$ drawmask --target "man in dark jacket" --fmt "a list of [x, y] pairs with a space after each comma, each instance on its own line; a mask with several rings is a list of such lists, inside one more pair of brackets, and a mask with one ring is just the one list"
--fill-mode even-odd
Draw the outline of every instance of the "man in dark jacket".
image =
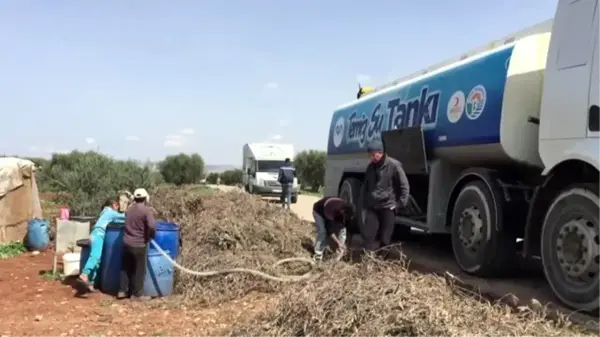
[[153, 211], [147, 204], [149, 196], [145, 189], [136, 189], [134, 192], [134, 201], [136, 202], [127, 209], [123, 238], [124, 245], [122, 255], [120, 277], [120, 288], [116, 298], [121, 299], [131, 296], [132, 299], [145, 301], [151, 298], [142, 295], [145, 275], [146, 273], [146, 263], [148, 244], [155, 234], [156, 228]]
[[346, 251], [346, 229], [350, 222], [354, 220], [354, 209], [353, 205], [340, 198], [334, 197], [324, 197], [313, 204], [313, 215], [315, 222], [316, 234], [314, 250], [315, 254], [314, 258], [319, 261], [323, 259], [323, 254], [326, 247], [329, 238], [337, 245], [337, 259], [341, 259]]
[[363, 208], [366, 213], [365, 221], [361, 230], [365, 249], [373, 251], [381, 247], [389, 245], [394, 231], [395, 223], [395, 209], [398, 207], [405, 207], [409, 198], [409, 183], [405, 173], [400, 162], [388, 156], [384, 153], [382, 141], [378, 140], [373, 140], [368, 143], [367, 149], [371, 161], [366, 170], [362, 193]]
[[291, 163], [290, 159], [286, 158], [283, 166], [280, 167], [278, 177], [278, 181], [281, 185], [282, 189], [281, 195], [281, 199], [283, 207], [284, 208], [290, 209], [292, 193], [294, 177], [295, 177], [295, 170]]

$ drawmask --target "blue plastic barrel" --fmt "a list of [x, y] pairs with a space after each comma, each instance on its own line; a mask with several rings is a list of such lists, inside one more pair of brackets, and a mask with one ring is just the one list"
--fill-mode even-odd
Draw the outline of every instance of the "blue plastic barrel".
[[43, 219], [31, 219], [28, 223], [26, 238], [27, 243], [27, 247], [31, 250], [35, 250], [39, 251], [43, 250], [47, 248], [49, 244], [49, 230], [48, 221]]
[[[172, 294], [174, 281], [174, 272], [172, 264], [159, 252], [154, 249], [148, 251], [147, 265], [147, 269], [144, 282], [144, 287], [143, 292], [145, 296], [158, 297], [167, 296]], [[171, 255], [169, 251], [164, 251], [170, 255]]]
[[[161, 221], [157, 221], [156, 224], [156, 232], [154, 240], [164, 251], [168, 251], [171, 258], [175, 260], [178, 256], [180, 243], [180, 227], [176, 224], [171, 222]], [[150, 252], [157, 252], [151, 244], [150, 246]]]
[[110, 224], [107, 226], [100, 266], [100, 289], [105, 293], [114, 295], [119, 291], [121, 262], [123, 247], [123, 224]]

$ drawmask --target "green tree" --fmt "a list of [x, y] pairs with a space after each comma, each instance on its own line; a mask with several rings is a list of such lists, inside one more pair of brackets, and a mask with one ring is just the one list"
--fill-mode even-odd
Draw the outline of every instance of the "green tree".
[[219, 173], [213, 172], [212, 172], [207, 175], [206, 182], [210, 184], [216, 184], [219, 177]]
[[294, 166], [297, 171], [297, 175], [302, 185], [304, 186], [308, 185], [312, 191], [318, 191], [320, 187], [324, 185], [324, 180], [326, 161], [326, 154], [324, 151], [314, 150], [306, 150], [297, 154], [294, 160]]
[[234, 169], [232, 170], [228, 170], [221, 173], [221, 183], [227, 185], [231, 185], [242, 184], [243, 180], [243, 171], [240, 169]]
[[189, 155], [181, 153], [176, 155], [167, 156], [163, 161], [159, 163], [159, 170], [166, 182], [178, 185], [199, 183], [204, 175], [204, 161], [200, 155], [196, 154]]
[[91, 151], [85, 152], [74, 151], [67, 154], [54, 154], [48, 163], [41, 170], [37, 177], [40, 191], [56, 193], [60, 196], [64, 195], [64, 200], [56, 200], [69, 206], [73, 215], [97, 215], [103, 202], [109, 197], [115, 197], [122, 190], [132, 191], [136, 188], [141, 187], [151, 190], [161, 182], [160, 176], [149, 163], [143, 164], [130, 160], [126, 161], [116, 160], [103, 154]]
[[50, 160], [45, 158], [39, 157], [24, 157], [22, 158], [27, 159], [35, 163], [37, 169], [42, 169], [49, 164]]

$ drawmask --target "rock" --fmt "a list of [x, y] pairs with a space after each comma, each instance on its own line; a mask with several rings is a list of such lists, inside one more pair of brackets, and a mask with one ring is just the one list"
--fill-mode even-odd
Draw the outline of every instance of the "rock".
[[533, 311], [539, 312], [542, 311], [543, 307], [543, 306], [537, 299], [533, 298], [530, 301], [529, 305]]
[[38, 322], [42, 320], [43, 316], [41, 315], [37, 315], [34, 317], [34, 321]]
[[33, 256], [39, 255], [41, 253], [38, 251], [34, 251], [30, 254]]

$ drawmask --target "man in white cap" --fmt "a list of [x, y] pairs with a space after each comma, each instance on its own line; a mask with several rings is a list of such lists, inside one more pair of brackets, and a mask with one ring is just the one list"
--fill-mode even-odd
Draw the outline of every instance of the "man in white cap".
[[150, 240], [154, 237], [156, 229], [154, 217], [152, 209], [147, 206], [149, 199], [148, 193], [143, 187], [135, 190], [133, 194], [134, 200], [134, 204], [128, 208], [124, 227], [123, 239], [124, 243], [122, 258], [120, 277], [120, 288], [116, 298], [121, 299], [129, 297], [135, 300], [140, 300], [144, 301], [151, 298], [142, 295], [144, 279], [146, 272], [146, 262], [148, 245]]

